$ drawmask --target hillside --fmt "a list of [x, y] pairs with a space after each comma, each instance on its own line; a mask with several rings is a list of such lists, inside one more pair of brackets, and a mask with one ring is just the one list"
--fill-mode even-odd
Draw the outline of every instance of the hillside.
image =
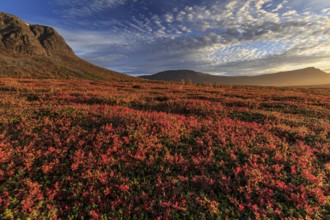
[[178, 82], [182, 80], [189, 81], [196, 83], [216, 83], [221, 84], [244, 85], [269, 86], [307, 86], [329, 84], [330, 82], [330, 75], [316, 68], [310, 67], [310, 68], [278, 73], [255, 76], [235, 76], [237, 77], [211, 75], [197, 72], [189, 70], [173, 70], [161, 72], [153, 75], [147, 76], [142, 76], [142, 78], [154, 80], [176, 81]]
[[63, 38], [57, 31], [50, 27], [39, 25], [31, 25], [26, 23], [17, 17], [6, 13], [0, 12], [0, 77], [31, 78], [44, 78], [67, 79], [81, 79], [104, 80], [136, 80], [135, 78], [113, 71], [96, 66], [76, 56], [71, 48], [67, 44]]

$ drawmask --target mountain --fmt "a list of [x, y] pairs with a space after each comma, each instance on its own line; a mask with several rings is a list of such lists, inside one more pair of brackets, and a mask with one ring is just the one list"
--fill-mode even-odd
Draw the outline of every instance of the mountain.
[[50, 27], [39, 25], [31, 25], [26, 23], [17, 17], [6, 13], [0, 12], [0, 77], [31, 78], [45, 78], [68, 79], [80, 79], [103, 80], [136, 80], [136, 78], [123, 74], [96, 66], [76, 56], [72, 49], [67, 44], [61, 35], [57, 31]]
[[216, 83], [221, 84], [244, 85], [269, 86], [308, 86], [317, 85], [330, 84], [330, 75], [324, 72], [319, 69], [312, 67], [308, 68], [285, 72], [281, 72], [272, 74], [268, 74], [256, 76], [219, 76], [206, 74], [193, 71], [189, 70], [174, 70], [166, 71], [147, 76], [140, 76], [143, 78], [153, 80], [157, 80], [174, 81], [178, 82], [182, 80], [187, 81], [191, 81], [195, 83]]

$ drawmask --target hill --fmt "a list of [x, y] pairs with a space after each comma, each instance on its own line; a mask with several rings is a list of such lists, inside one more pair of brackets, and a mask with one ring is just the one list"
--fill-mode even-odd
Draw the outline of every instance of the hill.
[[26, 23], [17, 17], [6, 13], [0, 12], [0, 77], [31, 78], [45, 78], [68, 79], [80, 79], [103, 80], [136, 80], [135, 78], [113, 71], [96, 66], [76, 56], [72, 49], [67, 44], [61, 35], [57, 31], [50, 27], [39, 25], [31, 25]]
[[310, 86], [315, 85], [330, 84], [330, 75], [324, 72], [319, 69], [312, 67], [303, 69], [297, 70], [264, 75], [254, 76], [236, 76], [232, 77], [228, 76], [219, 76], [206, 74], [193, 71], [189, 70], [173, 70], [157, 73], [153, 75], [147, 76], [142, 76], [142, 78], [154, 80], [176, 81], [178, 82], [182, 80], [189, 81], [196, 83], [216, 83], [221, 84], [244, 85], [269, 86]]

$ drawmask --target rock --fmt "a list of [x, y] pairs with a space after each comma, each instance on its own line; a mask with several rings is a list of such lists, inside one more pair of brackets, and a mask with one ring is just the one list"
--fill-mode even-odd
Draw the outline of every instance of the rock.
[[30, 25], [30, 29], [38, 40], [42, 46], [46, 51], [49, 56], [53, 55], [57, 53], [64, 53], [72, 55], [74, 55], [74, 53], [72, 49], [68, 46], [62, 36], [59, 35], [57, 31], [50, 27], [39, 25]]
[[25, 24], [22, 20], [14, 16], [0, 12], [0, 37], [1, 41], [0, 44], [0, 48], [7, 53], [19, 53], [31, 55], [43, 56], [47, 55], [47, 53], [33, 33], [30, 29], [30, 27]]
[[73, 50], [68, 46], [63, 38], [57, 31], [50, 27], [39, 25], [30, 25], [26, 23], [20, 19], [12, 15], [6, 13], [0, 12], [0, 36], [1, 42], [0, 47], [5, 50], [9, 53], [20, 53], [32, 55], [45, 56], [54, 56], [60, 52], [62, 56], [64, 54], [75, 56]]

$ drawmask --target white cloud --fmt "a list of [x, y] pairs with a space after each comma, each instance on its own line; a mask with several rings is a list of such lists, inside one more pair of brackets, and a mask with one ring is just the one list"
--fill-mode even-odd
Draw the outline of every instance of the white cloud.
[[66, 17], [87, 17], [94, 14], [99, 12], [104, 11], [110, 8], [116, 7], [116, 6], [125, 4], [128, 0], [73, 0], [69, 1], [65, 0], [55, 0], [56, 4], [63, 7], [62, 8], [59, 12], [61, 14]]
[[326, 9], [322, 9], [321, 12], [326, 14], [330, 14], [330, 8], [324, 8]]
[[[277, 66], [286, 67], [291, 61], [295, 66], [308, 65], [313, 62], [325, 65], [324, 58], [329, 57], [330, 33], [330, 17], [328, 16], [330, 9], [322, 4], [323, 9], [314, 10], [318, 0], [313, 0], [308, 4], [311, 9], [300, 9], [297, 0], [290, 1], [286, 0], [279, 1], [275, 4], [270, 0], [232, 0], [227, 2], [212, 0], [213, 4], [199, 4], [167, 10], [163, 13], [157, 13], [150, 11], [117, 21], [110, 25], [109, 31], [83, 31], [79, 32], [67, 30], [62, 30], [63, 34], [76, 51], [84, 57], [99, 64], [111, 68], [124, 69], [126, 63], [128, 72], [135, 71], [139, 73], [152, 73], [156, 70], [164, 70], [168, 68], [189, 68], [201, 71], [214, 73], [217, 69], [222, 72], [227, 72], [231, 70], [236, 73], [239, 68], [252, 73], [260, 71], [264, 67], [263, 71], [270, 72]], [[63, 1], [62, 5], [67, 4], [72, 16], [76, 16], [83, 11], [93, 13], [104, 10], [101, 6], [103, 2], [107, 8], [112, 8], [124, 4], [126, 0], [112, 0], [84, 1]], [[106, 62], [107, 59], [114, 62], [110, 65]], [[317, 57], [321, 62], [315, 60], [312, 56]], [[82, 2], [89, 2], [86, 6]]]
[[281, 15], [285, 17], [296, 15], [297, 15], [297, 11], [295, 10], [288, 10], [290, 11], [286, 11], [286, 12]]
[[165, 17], [165, 21], [168, 23], [172, 23], [174, 20], [174, 18], [172, 14], [166, 14]]
[[277, 12], [284, 7], [283, 4], [278, 4], [276, 8], [271, 11], [273, 12]]

